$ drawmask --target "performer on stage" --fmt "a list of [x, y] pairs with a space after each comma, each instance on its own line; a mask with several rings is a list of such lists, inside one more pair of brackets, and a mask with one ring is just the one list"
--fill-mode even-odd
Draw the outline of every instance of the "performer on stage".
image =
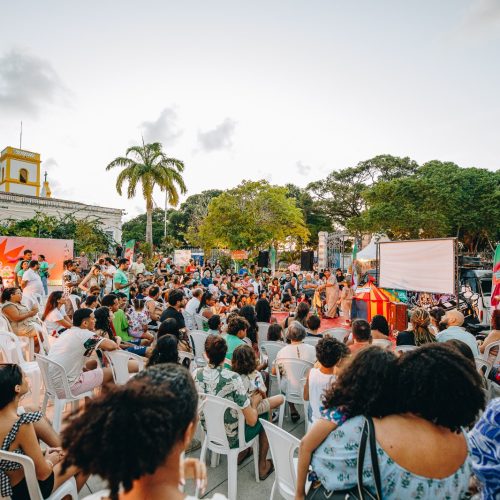
[[325, 318], [334, 318], [336, 314], [340, 292], [339, 287], [336, 276], [331, 274], [331, 272], [328, 268], [325, 272], [326, 284], [325, 282], [326, 299], [326, 303], [327, 309], [326, 313]]

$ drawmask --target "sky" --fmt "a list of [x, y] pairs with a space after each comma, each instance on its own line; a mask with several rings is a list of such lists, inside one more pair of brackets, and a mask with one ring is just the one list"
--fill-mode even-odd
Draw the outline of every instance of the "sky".
[[[81, 3], [55, 0], [11, 2], [3, 0], [0, 36], [0, 148], [19, 145], [20, 121], [24, 122], [22, 148], [40, 153], [55, 197], [125, 209], [125, 221], [145, 210], [140, 194], [132, 200], [119, 196], [114, 188], [117, 171], [105, 172], [106, 164], [143, 140], [161, 142], [167, 155], [184, 161], [188, 195], [212, 188], [229, 189], [245, 179], [265, 179], [275, 184], [294, 183], [303, 187], [335, 170], [347, 167], [380, 154], [408, 156], [420, 163], [435, 159], [495, 170], [500, 166], [500, 0], [360, 0], [353, 2], [330, 0], [225, 0], [169, 2], [162, 0], [87, 0]], [[162, 208], [164, 201], [161, 192], [155, 193], [155, 202]]]

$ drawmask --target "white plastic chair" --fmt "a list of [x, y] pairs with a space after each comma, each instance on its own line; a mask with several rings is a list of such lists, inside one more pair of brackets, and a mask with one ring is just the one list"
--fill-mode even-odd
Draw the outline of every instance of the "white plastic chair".
[[[30, 500], [43, 500], [43, 497], [39, 488], [34, 464], [32, 459], [28, 456], [11, 452], [0, 450], [0, 460], [6, 460], [20, 464], [24, 470], [24, 474], [29, 494]], [[76, 482], [74, 477], [72, 477], [66, 481], [55, 491], [46, 500], [62, 500], [64, 497], [69, 496], [74, 500], [78, 500], [78, 494]]]
[[323, 336], [328, 335], [333, 338], [341, 342], [345, 342], [349, 334], [349, 330], [342, 328], [331, 328], [321, 332]]
[[103, 355], [108, 361], [112, 371], [115, 384], [122, 385], [128, 382], [133, 373], [129, 372], [128, 363], [131, 359], [137, 362], [139, 366], [139, 371], [144, 370], [144, 359], [140, 356], [130, 352], [118, 349], [113, 351], [101, 351]]
[[[500, 362], [500, 341], [495, 341], [497, 342], [493, 342], [486, 347], [484, 352], [480, 356], [483, 360], [487, 361], [493, 365], [491, 366], [497, 366]], [[499, 349], [498, 350], [496, 356], [494, 356], [492, 352], [491, 356], [494, 357], [493, 361], [489, 360], [490, 355], [490, 351], [495, 348]]]
[[182, 311], [182, 312], [185, 322], [185, 324], [188, 330], [195, 330], [196, 328], [196, 324], [195, 320], [194, 315], [190, 314], [185, 310]]
[[[45, 388], [45, 395], [42, 407], [42, 411], [45, 415], [47, 404], [49, 399], [54, 401], [54, 406], [53, 427], [56, 432], [60, 431], [62, 420], [62, 414], [67, 403], [71, 403], [75, 411], [77, 409], [79, 401], [87, 397], [93, 397], [93, 392], [89, 391], [75, 396], [71, 391], [65, 369], [60, 365], [46, 356], [36, 354], [35, 358], [40, 369]], [[64, 395], [63, 397], [59, 397], [56, 387], [58, 386], [62, 388]]]
[[[296, 491], [297, 475], [298, 457], [295, 457], [295, 453], [300, 444], [300, 440], [290, 434], [277, 426], [263, 419], [259, 419], [266, 432], [275, 469], [275, 480], [271, 491], [270, 500], [274, 500], [277, 492], [284, 498], [288, 500], [294, 500]], [[306, 483], [306, 487], [305, 494], [309, 491], [311, 483], [308, 479]]]
[[[21, 343], [22, 347], [26, 352], [28, 360], [33, 362], [34, 346], [34, 342], [33, 338], [27, 337], [17, 337]], [[14, 333], [10, 324], [10, 322], [0, 311], [0, 331], [2, 331]]]
[[36, 362], [30, 361], [26, 361], [23, 354], [19, 338], [13, 333], [5, 331], [0, 331], [0, 350], [4, 358], [6, 363], [15, 363], [19, 365], [30, 381], [33, 403], [38, 409], [40, 401], [40, 395], [42, 378], [40, 370]]
[[372, 345], [375, 345], [385, 349], [392, 349], [393, 345], [393, 344], [390, 340], [386, 339], [373, 339], [372, 341]]
[[190, 337], [194, 355], [196, 364], [198, 366], [205, 366], [207, 363], [203, 355], [205, 351], [205, 343], [207, 338], [209, 334], [200, 330], [196, 330], [188, 333]]
[[[267, 368], [269, 375], [269, 379], [271, 383], [273, 379], [276, 379], [276, 376], [272, 374], [272, 368], [275, 362], [276, 357], [279, 351], [287, 345], [285, 342], [273, 341], [266, 341], [259, 346], [261, 351], [263, 351], [267, 355], [268, 361], [268, 368]], [[269, 390], [270, 393], [270, 387]]]
[[306, 336], [303, 341], [303, 343], [316, 347], [316, 346], [320, 339], [320, 337], [316, 337]]
[[43, 321], [41, 324], [41, 330], [36, 329], [36, 332], [41, 353], [46, 356], [50, 351], [50, 345], [49, 338], [51, 337], [46, 325]]
[[[276, 372], [279, 386], [281, 390], [281, 381], [282, 377], [286, 381], [284, 394], [286, 402], [290, 403], [303, 405], [304, 411], [305, 430], [307, 431], [308, 425], [307, 410], [308, 402], [303, 399], [303, 394], [304, 386], [309, 370], [313, 367], [313, 363], [301, 359], [293, 358], [283, 358], [278, 361], [284, 371], [284, 376], [282, 376], [278, 366]], [[280, 406], [279, 421], [279, 426], [282, 427], [286, 403]]]
[[201, 315], [197, 313], [195, 315], [194, 313], [194, 318], [196, 326], [196, 329], [199, 330], [203, 331], [204, 329], [204, 322], [208, 321]]
[[257, 322], [258, 330], [258, 345], [260, 346], [263, 342], [267, 341], [267, 336], [268, 330], [270, 326], [270, 323], [262, 322]]
[[[237, 490], [238, 454], [251, 446], [253, 449], [254, 465], [256, 481], [259, 482], [258, 458], [259, 456], [259, 438], [258, 436], [247, 442], [245, 439], [245, 419], [240, 407], [236, 403], [220, 397], [202, 393], [200, 396], [204, 401], [202, 408], [202, 412], [204, 416], [205, 427], [204, 431], [205, 435], [200, 456], [200, 461], [205, 462], [207, 449], [216, 454], [227, 455], [228, 471], [228, 500], [237, 500]], [[229, 409], [237, 413], [238, 423], [238, 442], [239, 446], [236, 448], [230, 448], [224, 423], [224, 414]]]
[[402, 353], [412, 351], [417, 349], [417, 346], [405, 345], [401, 345], [399, 346], [395, 346], [394, 350], [396, 351], [394, 352], [400, 352]]
[[486, 379], [487, 379], [492, 368], [492, 364], [488, 361], [478, 357], [475, 357], [476, 368], [483, 374]]

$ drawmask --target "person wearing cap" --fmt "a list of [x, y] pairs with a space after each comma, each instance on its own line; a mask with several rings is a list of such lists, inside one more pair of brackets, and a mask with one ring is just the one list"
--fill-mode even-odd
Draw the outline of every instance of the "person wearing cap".
[[474, 336], [465, 330], [462, 326], [464, 322], [464, 315], [458, 310], [454, 309], [446, 312], [446, 313], [442, 320], [447, 326], [447, 328], [441, 332], [437, 334], [436, 339], [439, 342], [445, 342], [454, 339], [461, 341], [468, 345], [471, 349], [475, 357], [479, 357], [479, 350]]

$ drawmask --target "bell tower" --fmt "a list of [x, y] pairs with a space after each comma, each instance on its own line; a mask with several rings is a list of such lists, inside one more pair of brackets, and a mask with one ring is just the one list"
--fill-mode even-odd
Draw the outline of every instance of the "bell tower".
[[11, 193], [34, 196], [39, 196], [41, 184], [40, 173], [40, 154], [11, 147], [6, 147], [0, 154], [0, 192]]

